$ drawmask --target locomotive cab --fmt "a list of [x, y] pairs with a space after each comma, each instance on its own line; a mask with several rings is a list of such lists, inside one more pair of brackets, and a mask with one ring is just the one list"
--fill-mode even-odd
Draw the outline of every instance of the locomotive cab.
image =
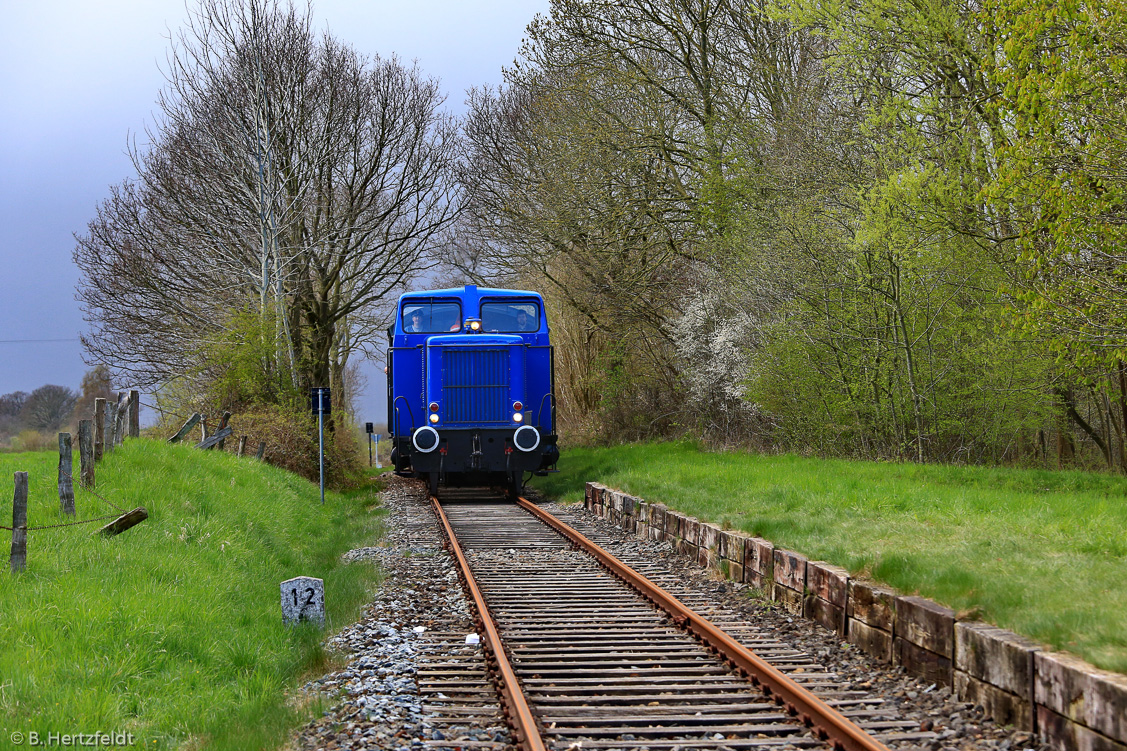
[[448, 486], [504, 484], [512, 494], [519, 491], [526, 473], [552, 472], [559, 457], [555, 427], [554, 362], [542, 297], [535, 292], [479, 288], [469, 285], [460, 288], [408, 293], [399, 298], [396, 323], [389, 329], [388, 372], [388, 410], [394, 462], [397, 471], [425, 477], [434, 493], [440, 483]]

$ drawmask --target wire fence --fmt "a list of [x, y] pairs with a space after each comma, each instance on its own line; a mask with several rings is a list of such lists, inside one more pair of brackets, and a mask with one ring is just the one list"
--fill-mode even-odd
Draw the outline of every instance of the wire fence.
[[59, 460], [57, 478], [60, 506], [64, 514], [75, 516], [75, 486], [112, 509], [116, 512], [80, 520], [31, 526], [27, 524], [29, 478], [27, 472], [16, 472], [12, 526], [0, 525], [0, 529], [13, 533], [10, 563], [12, 571], [22, 571], [26, 568], [27, 532], [80, 526], [110, 521], [102, 530], [114, 529], [111, 533], [123, 531], [148, 516], [143, 508], [128, 511], [95, 490], [95, 464], [117, 446], [123, 444], [126, 437], [139, 437], [139, 391], [119, 394], [116, 402], [101, 398], [95, 399], [93, 419], [79, 421], [79, 456], [81, 472], [77, 483], [73, 475], [73, 454], [71, 434], [59, 433]]
[[[93, 496], [115, 509], [117, 513], [97, 517], [89, 519], [48, 525], [26, 526], [18, 527], [25, 531], [33, 531], [83, 525], [114, 518], [118, 518], [128, 512], [102, 495], [80, 483], [79, 487]], [[14, 527], [0, 525], [0, 530], [15, 531]], [[70, 474], [62, 473], [62, 477], [73, 483], [73, 478]]]
[[[26, 567], [27, 532], [80, 526], [109, 521], [100, 531], [105, 534], [119, 534], [147, 518], [149, 513], [142, 507], [127, 510], [95, 490], [97, 463], [128, 437], [139, 438], [139, 391], [118, 394], [116, 402], [102, 398], [95, 399], [93, 419], [80, 421], [78, 435], [80, 471], [77, 483], [73, 474], [73, 451], [70, 433], [59, 433], [58, 491], [62, 514], [75, 516], [75, 486], [113, 509], [116, 513], [101, 515], [93, 518], [32, 526], [27, 525], [28, 472], [16, 472], [12, 526], [0, 525], [0, 529], [12, 532], [11, 569], [20, 572]], [[223, 448], [224, 441], [233, 434], [228, 422], [232, 413], [223, 412], [216, 431], [209, 433], [206, 418], [197, 412], [190, 416], [169, 442], [180, 442], [197, 423], [201, 429], [201, 440], [195, 447], [204, 449]], [[239, 438], [238, 455], [244, 456], [247, 435]], [[266, 445], [264, 441], [259, 444], [256, 458], [261, 461], [264, 457]]]

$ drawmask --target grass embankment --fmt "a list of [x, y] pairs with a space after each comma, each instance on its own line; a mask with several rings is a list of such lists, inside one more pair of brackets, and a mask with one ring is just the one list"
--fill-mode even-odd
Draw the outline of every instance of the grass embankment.
[[546, 493], [571, 501], [583, 500], [583, 481], [597, 481], [708, 521], [767, 538], [779, 545], [881, 581], [907, 593], [917, 593], [1079, 656], [1103, 668], [1127, 673], [1127, 478], [1096, 473], [859, 462], [702, 451], [690, 444], [663, 443], [565, 451], [560, 473], [536, 482]]
[[[371, 565], [341, 565], [339, 554], [360, 544], [369, 544], [379, 533], [375, 485], [347, 494], [328, 493], [322, 508], [317, 486], [289, 473], [243, 457], [133, 439], [98, 464], [97, 491], [121, 507], [146, 506], [150, 519], [115, 538], [91, 537], [100, 524], [29, 532], [27, 572], [13, 576], [7, 568], [8, 534], [0, 530], [0, 748], [9, 747], [12, 732], [133, 732], [137, 748], [247, 749], [276, 747], [288, 730], [314, 709], [287, 705], [285, 692], [327, 663], [319, 645], [324, 634], [311, 625], [288, 629], [281, 624], [279, 582], [297, 575], [324, 578], [330, 629], [354, 621], [379, 575]], [[0, 455], [0, 492], [12, 498], [12, 471], [30, 473], [29, 526], [62, 522], [55, 484], [57, 453]], [[83, 489], [76, 490], [79, 520], [113, 512]], [[10, 500], [5, 500], [3, 522], [11, 524]]]

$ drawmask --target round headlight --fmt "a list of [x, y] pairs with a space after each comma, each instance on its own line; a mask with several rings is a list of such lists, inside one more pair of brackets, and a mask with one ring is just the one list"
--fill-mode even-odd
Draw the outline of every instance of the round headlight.
[[523, 421], [523, 414], [520, 412], [515, 412], [513, 415], [513, 421], [518, 423]]
[[530, 452], [536, 449], [540, 442], [540, 435], [534, 426], [525, 425], [518, 428], [515, 432], [513, 438], [514, 445], [520, 450], [524, 452]]
[[474, 331], [478, 331], [481, 327], [481, 323], [478, 321], [472, 321], [470, 324], [470, 329]]
[[412, 436], [412, 442], [416, 449], [423, 453], [428, 453], [434, 450], [439, 444], [439, 433], [432, 427], [428, 426], [424, 426], [417, 429]]
[[439, 415], [437, 414], [432, 413], [429, 417], [430, 422], [435, 424], [439, 422]]

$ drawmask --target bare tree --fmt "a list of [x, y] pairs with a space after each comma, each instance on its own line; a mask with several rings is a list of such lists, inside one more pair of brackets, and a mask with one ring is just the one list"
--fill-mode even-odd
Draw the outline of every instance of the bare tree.
[[19, 426], [19, 417], [28, 396], [26, 392], [16, 391], [0, 396], [0, 435], [6, 435], [18, 432]]
[[550, 13], [533, 21], [519, 61], [507, 72], [508, 86], [498, 91], [472, 91], [466, 125], [466, 229], [458, 252], [464, 269], [488, 277], [535, 279], [564, 310], [556, 318], [563, 391], [584, 412], [618, 400], [642, 433], [685, 421], [676, 414], [686, 392], [674, 337], [697, 286], [732, 278], [724, 239], [745, 207], [776, 191], [764, 168], [768, 152], [788, 137], [788, 125], [821, 105], [824, 76], [816, 61], [814, 40], [766, 17], [757, 6], [728, 0], [554, 0]]
[[456, 124], [443, 110], [438, 82], [394, 59], [367, 59], [328, 36], [314, 37], [306, 14], [272, 0], [203, 0], [169, 57], [168, 86], [159, 101], [163, 118], [149, 134], [150, 148], [133, 152], [137, 178], [114, 188], [77, 244], [75, 259], [83, 273], [78, 292], [93, 332], [84, 341], [92, 361], [106, 363], [146, 387], [197, 373], [199, 353], [230, 337], [234, 312], [256, 310], [268, 324], [258, 334], [274, 338], [273, 356], [263, 363], [263, 372], [284, 390], [315, 384], [340, 384], [350, 356], [372, 333], [368, 321], [381, 318], [381, 306], [413, 274], [419, 273], [442, 232], [455, 218], [458, 203], [451, 167], [456, 154]]
[[83, 376], [79, 392], [74, 408], [75, 422], [80, 419], [92, 419], [95, 399], [100, 398], [112, 399], [116, 397], [113, 385], [112, 376], [108, 367], [103, 364], [99, 364], [87, 371]]
[[56, 385], [46, 385], [38, 388], [29, 394], [20, 415], [21, 422], [27, 427], [45, 432], [55, 432], [70, 419], [78, 395], [69, 388]]

